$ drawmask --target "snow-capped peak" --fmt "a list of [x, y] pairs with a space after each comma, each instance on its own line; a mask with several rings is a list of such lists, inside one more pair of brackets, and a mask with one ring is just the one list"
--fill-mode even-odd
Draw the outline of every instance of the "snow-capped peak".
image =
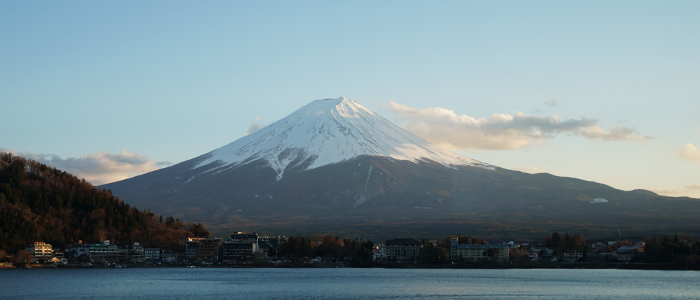
[[261, 159], [265, 159], [277, 173], [277, 180], [281, 179], [285, 169], [303, 164], [309, 169], [340, 162], [362, 155], [383, 156], [398, 160], [405, 160], [416, 162], [430, 160], [452, 167], [462, 165], [479, 166], [492, 169], [490, 165], [464, 157], [438, 147], [402, 129], [352, 100], [343, 97], [335, 99], [316, 100], [306, 105], [284, 118], [257, 131], [209, 153], [207, 158], [198, 164], [195, 168], [219, 161], [218, 168], [227, 167], [235, 167]]

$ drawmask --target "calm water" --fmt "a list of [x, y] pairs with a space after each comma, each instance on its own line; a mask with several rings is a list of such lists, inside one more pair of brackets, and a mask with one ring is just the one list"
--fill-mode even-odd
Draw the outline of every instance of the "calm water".
[[457, 270], [347, 269], [195, 269], [174, 268], [170, 269], [118, 269], [0, 270], [0, 299], [103, 299], [123, 298], [138, 299], [374, 299], [477, 299], [481, 298], [500, 299], [700, 299], [700, 272], [665, 271], [605, 270]]

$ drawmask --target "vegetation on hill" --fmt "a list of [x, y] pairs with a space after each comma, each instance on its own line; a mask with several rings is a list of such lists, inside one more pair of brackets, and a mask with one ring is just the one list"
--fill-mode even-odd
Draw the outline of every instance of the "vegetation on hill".
[[80, 240], [88, 244], [108, 239], [113, 243], [122, 244], [138, 242], [147, 247], [157, 247], [169, 249], [184, 249], [184, 241], [186, 237], [197, 236], [208, 237], [209, 233], [201, 224], [185, 223], [171, 217], [163, 218], [148, 211], [141, 211], [125, 203], [112, 195], [111, 191], [94, 187], [89, 183], [65, 172], [31, 160], [5, 153], [0, 153], [0, 248], [14, 252], [35, 241], [42, 241], [59, 247], [66, 243], [74, 243]]

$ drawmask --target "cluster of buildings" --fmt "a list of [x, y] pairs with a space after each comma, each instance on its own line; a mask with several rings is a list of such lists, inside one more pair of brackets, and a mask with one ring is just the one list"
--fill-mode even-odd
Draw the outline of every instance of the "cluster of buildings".
[[31, 253], [37, 261], [40, 260], [66, 264], [71, 263], [100, 262], [123, 263], [165, 262], [173, 262], [173, 251], [168, 249], [152, 248], [145, 248], [138, 243], [134, 243], [129, 245], [122, 245], [112, 244], [109, 240], [105, 240], [101, 243], [95, 244], [85, 244], [80, 241], [74, 244], [66, 244], [63, 251], [55, 250], [52, 245], [41, 242], [36, 242], [32, 244], [26, 245], [25, 250]]
[[[518, 244], [511, 242], [499, 244], [483, 244], [459, 243], [458, 238], [452, 238], [448, 249], [450, 261], [463, 261], [478, 262], [486, 260], [509, 261], [511, 253], [520, 253], [528, 256], [531, 261], [575, 262], [580, 261], [584, 258], [583, 252], [573, 251], [566, 251], [559, 253], [550, 248], [532, 245], [528, 243]], [[418, 239], [395, 239], [387, 240], [385, 244], [374, 245], [373, 261], [377, 262], [400, 263], [409, 263], [418, 261], [420, 257], [420, 250], [424, 245]], [[616, 240], [605, 243], [600, 242], [587, 244], [589, 255], [604, 257], [608, 260], [613, 261], [629, 262], [637, 259], [644, 250], [644, 242], [639, 242], [633, 245], [625, 245]], [[436, 245], [437, 240], [428, 240], [427, 242]]]
[[[260, 238], [256, 233], [248, 234], [241, 232], [234, 232], [226, 242], [220, 238], [189, 238], [186, 244], [185, 259], [188, 261], [200, 261], [206, 263], [215, 263], [219, 262], [230, 263], [236, 263], [249, 262], [257, 260], [266, 261], [269, 247], [260, 248]], [[269, 243], [270, 239], [265, 239], [264, 242]]]
[[[394, 239], [386, 240], [386, 244], [379, 244], [374, 246], [373, 260], [376, 262], [401, 263], [417, 262], [420, 258], [420, 254], [423, 243], [416, 239]], [[508, 261], [510, 246], [506, 244], [483, 245], [479, 244], [460, 244], [457, 238], [452, 238], [449, 250], [451, 261], [464, 260], [477, 262], [487, 259], [495, 259], [499, 261]], [[436, 240], [429, 241], [429, 243], [437, 244]]]
[[[609, 261], [629, 262], [638, 258], [644, 251], [644, 242], [638, 242], [633, 245], [629, 245], [616, 241], [609, 241], [607, 242], [597, 242], [586, 245], [589, 256], [594, 256], [603, 257]], [[583, 252], [573, 251], [566, 251], [555, 254], [554, 249], [545, 247], [532, 245], [527, 243], [519, 245], [514, 245], [510, 241], [509, 246], [516, 249], [521, 253], [526, 253], [532, 261], [572, 262], [581, 261], [584, 257]]]
[[[241, 232], [234, 232], [225, 240], [221, 238], [188, 238], [185, 243], [185, 252], [174, 252], [170, 249], [146, 248], [138, 243], [127, 245], [116, 245], [107, 240], [97, 244], [84, 244], [80, 241], [75, 244], [66, 244], [63, 251], [55, 250], [52, 245], [41, 242], [26, 245], [25, 250], [33, 254], [36, 260], [66, 264], [75, 263], [161, 263], [183, 262], [190, 263], [199, 262], [204, 264], [223, 263], [247, 263], [268, 260], [268, 250], [280, 246], [280, 238], [260, 238], [257, 233], [248, 234]], [[449, 247], [449, 257], [451, 261], [468, 261], [477, 262], [486, 260], [509, 261], [511, 253], [527, 254], [530, 260], [535, 261], [545, 260], [554, 261], [580, 261], [583, 257], [583, 252], [564, 252], [555, 254], [553, 249], [526, 244], [515, 244], [511, 242], [499, 244], [483, 244], [459, 243], [458, 238], [452, 238]], [[373, 253], [373, 261], [391, 263], [412, 263], [420, 260], [421, 250], [424, 244], [416, 239], [393, 239], [374, 246]], [[604, 255], [609, 259], [621, 261], [631, 261], [644, 251], [644, 242], [633, 245], [622, 245], [616, 241], [605, 243], [593, 243], [588, 245], [590, 255]], [[363, 243], [367, 239], [357, 236], [356, 240]], [[427, 242], [436, 245], [438, 240], [428, 240]], [[326, 258], [317, 258], [313, 261], [326, 261]]]
[[152, 248], [146, 248], [136, 242], [129, 245], [118, 245], [106, 240], [101, 243], [93, 244], [85, 244], [80, 241], [75, 244], [66, 244], [63, 251], [55, 250], [52, 245], [41, 242], [37, 242], [25, 246], [25, 250], [34, 255], [35, 261], [42, 261], [67, 264], [77, 263], [81, 264], [90, 263], [149, 263], [196, 262], [211, 263], [226, 262], [233, 263], [250, 262], [256, 260], [265, 260], [271, 242], [277, 244], [280, 240], [266, 239], [262, 240], [268, 247], [264, 248], [259, 247], [260, 239], [256, 233], [248, 234], [240, 232], [234, 232], [227, 241], [220, 238], [187, 238], [185, 245], [185, 252], [174, 252], [170, 249]]

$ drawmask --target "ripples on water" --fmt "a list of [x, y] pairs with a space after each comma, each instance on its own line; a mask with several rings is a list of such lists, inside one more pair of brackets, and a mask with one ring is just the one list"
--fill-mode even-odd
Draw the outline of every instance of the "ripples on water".
[[503, 270], [445, 269], [261, 269], [203, 268], [197, 269], [173, 268], [153, 269], [57, 269], [0, 270], [0, 299], [119, 299], [123, 298], [136, 299], [479, 299], [483, 298], [496, 299], [700, 299], [700, 272], [620, 270], [562, 270], [540, 269], [534, 270], [512, 269]]

